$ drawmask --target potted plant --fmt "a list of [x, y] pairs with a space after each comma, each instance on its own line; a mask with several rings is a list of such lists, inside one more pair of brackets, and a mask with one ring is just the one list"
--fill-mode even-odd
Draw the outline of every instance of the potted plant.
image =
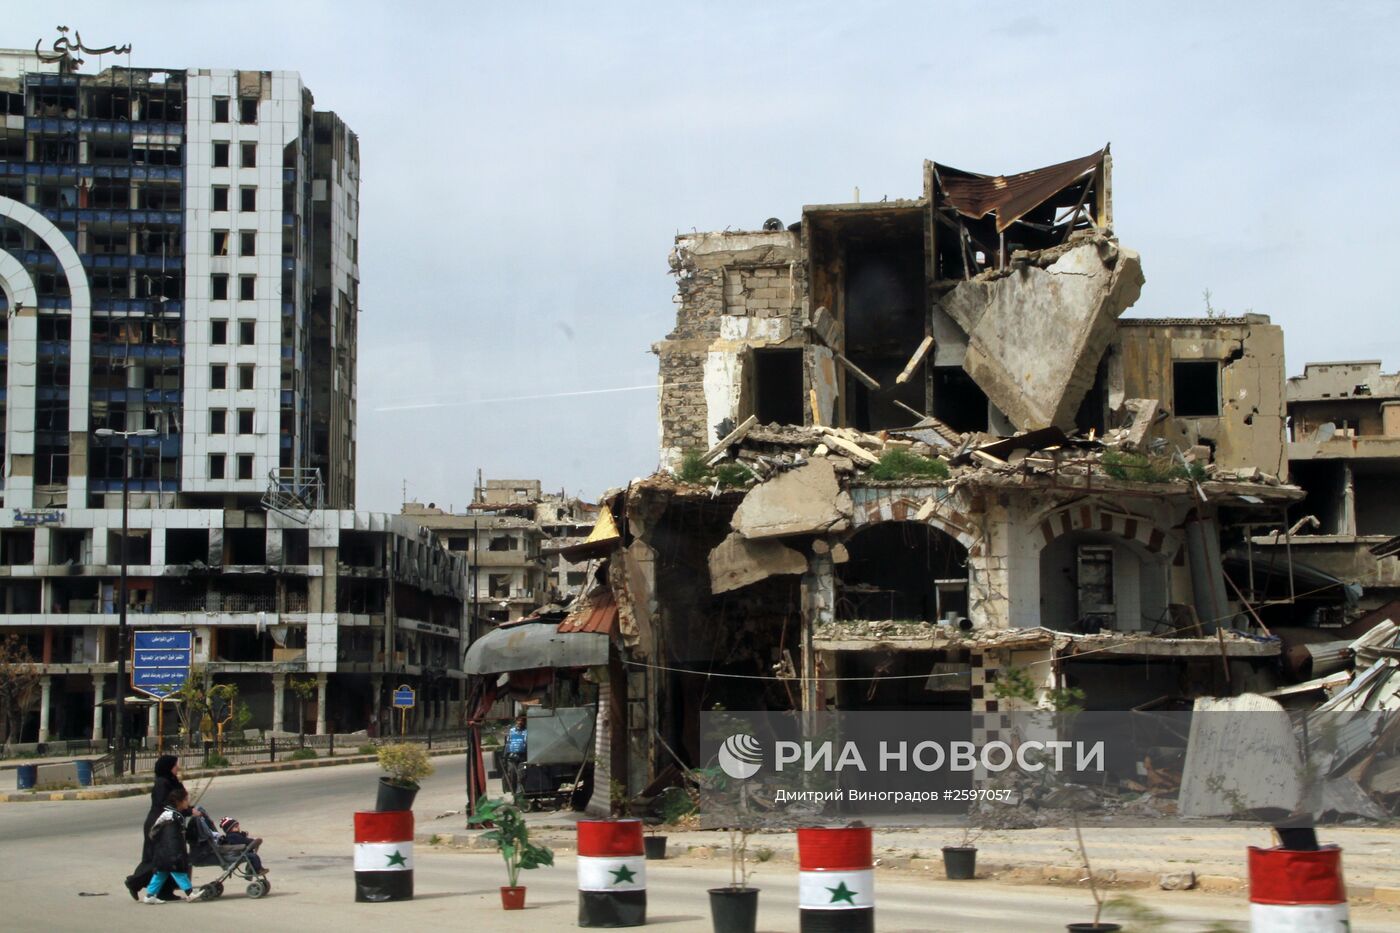
[[747, 828], [732, 829], [728, 830], [731, 868], [731, 881], [728, 886], [708, 889], [714, 933], [754, 933], [756, 925], [759, 889], [748, 886], [748, 881], [751, 874], [747, 861], [748, 841], [751, 830]]
[[396, 811], [411, 810], [419, 787], [419, 781], [434, 771], [424, 746], [408, 743], [380, 745], [377, 752], [379, 765], [388, 774], [380, 778], [376, 811]]
[[1115, 933], [1123, 928], [1120, 924], [1100, 921], [1104, 905], [1104, 898], [1098, 887], [1083, 839], [1077, 814], [1074, 819], [1078, 857], [1095, 904], [1095, 913], [1092, 923], [1069, 923], [1066, 928], [1071, 933]]
[[[697, 805], [686, 787], [674, 786], [666, 789], [658, 798], [657, 815], [659, 825], [676, 826], [684, 819], [695, 812]], [[657, 833], [657, 822], [648, 822], [648, 834], [644, 841], [646, 858], [650, 860], [664, 860], [668, 836]]]
[[479, 801], [475, 814], [468, 821], [469, 826], [492, 826], [481, 838], [495, 844], [505, 862], [509, 884], [500, 888], [503, 910], [524, 909], [526, 888], [518, 884], [520, 871], [553, 865], [553, 852], [548, 848], [530, 842], [528, 827], [519, 809], [505, 801], [485, 798]]
[[961, 841], [955, 846], [945, 846], [941, 849], [945, 868], [945, 875], [948, 880], [971, 880], [975, 878], [976, 855], [978, 850], [974, 843], [981, 834], [981, 830], [976, 830], [970, 823], [964, 826]]

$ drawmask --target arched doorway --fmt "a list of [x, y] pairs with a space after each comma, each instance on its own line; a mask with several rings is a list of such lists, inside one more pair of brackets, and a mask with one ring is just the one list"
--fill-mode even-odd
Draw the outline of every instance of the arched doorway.
[[863, 526], [845, 544], [849, 559], [837, 568], [838, 580], [836, 614], [838, 620], [886, 620], [933, 623], [945, 618], [966, 618], [968, 610], [968, 588], [967, 550], [957, 539], [938, 528], [919, 521], [886, 521]]

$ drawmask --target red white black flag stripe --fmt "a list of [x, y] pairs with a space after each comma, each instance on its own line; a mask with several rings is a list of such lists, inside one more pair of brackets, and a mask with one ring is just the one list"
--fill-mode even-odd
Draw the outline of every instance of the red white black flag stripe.
[[872, 849], [872, 829], [865, 827], [838, 828], [798, 828], [799, 894], [800, 931], [807, 933], [874, 933], [874, 879]]
[[578, 853], [579, 926], [612, 928], [644, 925], [646, 918], [646, 875], [642, 824], [637, 820], [617, 820], [578, 821]]
[[354, 813], [355, 843], [354, 849], [355, 897], [356, 902], [380, 902], [412, 899], [414, 879], [413, 862], [413, 840], [414, 822], [412, 811], [365, 812]]

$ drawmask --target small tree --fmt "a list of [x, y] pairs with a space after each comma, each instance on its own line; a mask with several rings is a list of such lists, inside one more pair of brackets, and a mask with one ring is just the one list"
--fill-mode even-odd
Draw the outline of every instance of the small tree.
[[553, 865], [553, 853], [549, 848], [530, 842], [529, 829], [519, 809], [503, 800], [484, 798], [478, 802], [475, 814], [468, 819], [468, 826], [493, 826], [481, 838], [496, 845], [505, 863], [510, 887], [518, 887], [519, 871]]
[[4, 746], [7, 753], [15, 743], [20, 742], [23, 718], [33, 704], [38, 690], [41, 675], [24, 642], [18, 635], [11, 634], [0, 640], [0, 726], [4, 731]]
[[[298, 702], [298, 727], [299, 741], [304, 744], [305, 726], [305, 708], [307, 701], [314, 697], [317, 689], [317, 680], [311, 676], [303, 677], [293, 676], [288, 678], [287, 685], [292, 691]], [[276, 727], [280, 729], [282, 724], [278, 723]]]

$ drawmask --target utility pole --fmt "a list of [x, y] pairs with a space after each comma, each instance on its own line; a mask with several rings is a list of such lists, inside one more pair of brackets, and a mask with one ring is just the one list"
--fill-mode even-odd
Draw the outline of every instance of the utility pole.
[[128, 650], [127, 604], [128, 596], [128, 571], [130, 440], [131, 436], [144, 437], [156, 436], [157, 432], [153, 429], [143, 429], [132, 431], [117, 431], [101, 427], [94, 432], [95, 436], [107, 438], [118, 436], [122, 438], [123, 450], [122, 501], [122, 535], [120, 549], [120, 575], [118, 603], [118, 614], [117, 677], [115, 699], [114, 741], [115, 745], [114, 774], [119, 777], [124, 773], [125, 733], [126, 665]]

